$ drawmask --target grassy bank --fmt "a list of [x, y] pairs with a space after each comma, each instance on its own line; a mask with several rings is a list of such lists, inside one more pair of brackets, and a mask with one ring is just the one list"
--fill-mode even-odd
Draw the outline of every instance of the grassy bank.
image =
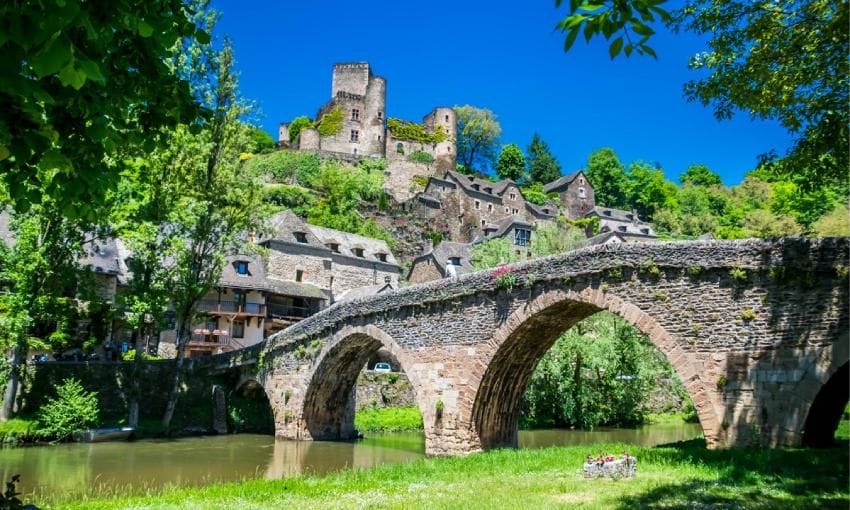
[[393, 407], [395, 408], [363, 409], [357, 412], [355, 416], [355, 426], [359, 432], [394, 432], [423, 430], [423, 423], [421, 413], [417, 407]]
[[[592, 508], [743, 508], [768, 509], [848, 508], [848, 445], [827, 450], [706, 450], [701, 440], [654, 448], [638, 448], [614, 444], [534, 450], [500, 450], [458, 458], [425, 459], [407, 464], [346, 471], [324, 477], [298, 477], [275, 481], [256, 480], [197, 488], [175, 489], [152, 495], [93, 500], [60, 505], [70, 509], [156, 509], [367, 508]], [[639, 457], [638, 477], [626, 481], [584, 480], [579, 472], [585, 455], [601, 451], [616, 452], [626, 450]]]

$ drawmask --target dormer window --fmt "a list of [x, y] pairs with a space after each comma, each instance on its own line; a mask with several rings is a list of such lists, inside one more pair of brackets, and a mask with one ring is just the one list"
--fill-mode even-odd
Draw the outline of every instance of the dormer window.
[[305, 232], [294, 232], [293, 234], [295, 238], [298, 243], [307, 243], [307, 237]]
[[362, 248], [353, 248], [352, 250], [353, 254], [357, 257], [363, 258], [364, 256], [364, 249]]
[[619, 226], [618, 228], [620, 232], [625, 232], [627, 231], [627, 227], [625, 226]]
[[480, 190], [480, 185], [478, 184], [473, 184], [472, 188], [476, 190], [476, 191]]
[[337, 243], [328, 243], [326, 246], [332, 251], [336, 253], [339, 253], [339, 244]]
[[450, 264], [456, 266], [460, 266], [461, 264], [461, 259], [458, 257], [450, 257], [449, 260]]
[[581, 198], [586, 198], [586, 191], [584, 187], [579, 187], [578, 190], [578, 197]]
[[631, 220], [635, 219], [634, 218], [633, 214], [629, 213], [627, 215], [626, 213], [626, 218], [631, 221]]
[[241, 276], [248, 276], [248, 262], [244, 261], [237, 261], [235, 264], [236, 273]]
[[645, 235], [649, 235], [649, 229], [647, 228], [641, 228], [641, 232]]
[[493, 191], [491, 187], [488, 187], [484, 189], [485, 192], [489, 194], [492, 194]]
[[604, 210], [603, 213], [603, 215], [608, 216], [610, 217], [611, 215], [611, 211], [609, 210]]
[[387, 262], [387, 254], [385, 253], [377, 253], [376, 256], [379, 261], [383, 262]]
[[550, 210], [548, 208], [544, 208], [543, 211], [544, 214], [550, 214]]

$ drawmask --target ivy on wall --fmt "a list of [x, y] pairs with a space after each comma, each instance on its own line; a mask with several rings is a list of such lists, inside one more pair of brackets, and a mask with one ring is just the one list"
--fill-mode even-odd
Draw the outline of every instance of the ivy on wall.
[[341, 108], [337, 106], [322, 116], [315, 126], [321, 136], [333, 136], [339, 133], [342, 129], [344, 116]]
[[422, 124], [415, 123], [395, 118], [387, 118], [387, 128], [395, 139], [414, 141], [424, 143], [439, 143], [448, 139], [448, 134], [443, 130], [441, 126], [438, 126], [433, 133], [429, 132]]
[[433, 163], [434, 159], [433, 155], [427, 152], [423, 151], [415, 151], [408, 155], [407, 159], [412, 162], [418, 163], [429, 164]]

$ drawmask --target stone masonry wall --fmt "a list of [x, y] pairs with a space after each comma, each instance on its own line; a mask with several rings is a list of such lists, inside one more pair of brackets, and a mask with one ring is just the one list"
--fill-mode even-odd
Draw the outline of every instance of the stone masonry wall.
[[[344, 374], [371, 351], [384, 346], [398, 359], [409, 378], [424, 419], [427, 451], [432, 454], [458, 454], [515, 442], [519, 401], [533, 366], [560, 333], [601, 308], [618, 314], [644, 332], [671, 362], [695, 404], [709, 446], [798, 445], [808, 409], [821, 387], [848, 358], [847, 239], [786, 239], [773, 241], [762, 240], [614, 245], [594, 246], [509, 267], [514, 280], [510, 287], [499, 284], [493, 270], [418, 285], [366, 299], [337, 304], [267, 339], [261, 350], [215, 357], [205, 362], [238, 364], [255, 355], [259, 365], [258, 375], [276, 411], [277, 434], [283, 437], [309, 439], [312, 431], [348, 430], [343, 405], [329, 407], [321, 401], [331, 397], [328, 374]], [[317, 429], [306, 409], [324, 409], [322, 427]]]
[[380, 373], [363, 371], [358, 377], [356, 385], [356, 410], [395, 407], [407, 407], [416, 405], [412, 387], [406, 375], [402, 373]]

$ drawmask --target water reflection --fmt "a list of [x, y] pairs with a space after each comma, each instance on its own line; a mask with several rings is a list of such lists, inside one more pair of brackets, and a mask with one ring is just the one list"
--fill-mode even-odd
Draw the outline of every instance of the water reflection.
[[[324, 474], [346, 468], [367, 468], [381, 464], [409, 462], [424, 457], [424, 436], [420, 433], [393, 433], [373, 436], [358, 442], [339, 442], [277, 441], [271, 436], [244, 434], [212, 437], [91, 444], [67, 444], [50, 447], [0, 448], [0, 476], [6, 481], [14, 474], [22, 474], [22, 483], [19, 489], [37, 502], [67, 500], [83, 494], [143, 491], [168, 485], [195, 486], [217, 482], [256, 478], [276, 479], [297, 474]], [[656, 425], [637, 429], [599, 429], [592, 431], [550, 430], [520, 431], [520, 447], [533, 448], [555, 445], [621, 442], [639, 445], [651, 445], [690, 439], [702, 435], [698, 425]]]

